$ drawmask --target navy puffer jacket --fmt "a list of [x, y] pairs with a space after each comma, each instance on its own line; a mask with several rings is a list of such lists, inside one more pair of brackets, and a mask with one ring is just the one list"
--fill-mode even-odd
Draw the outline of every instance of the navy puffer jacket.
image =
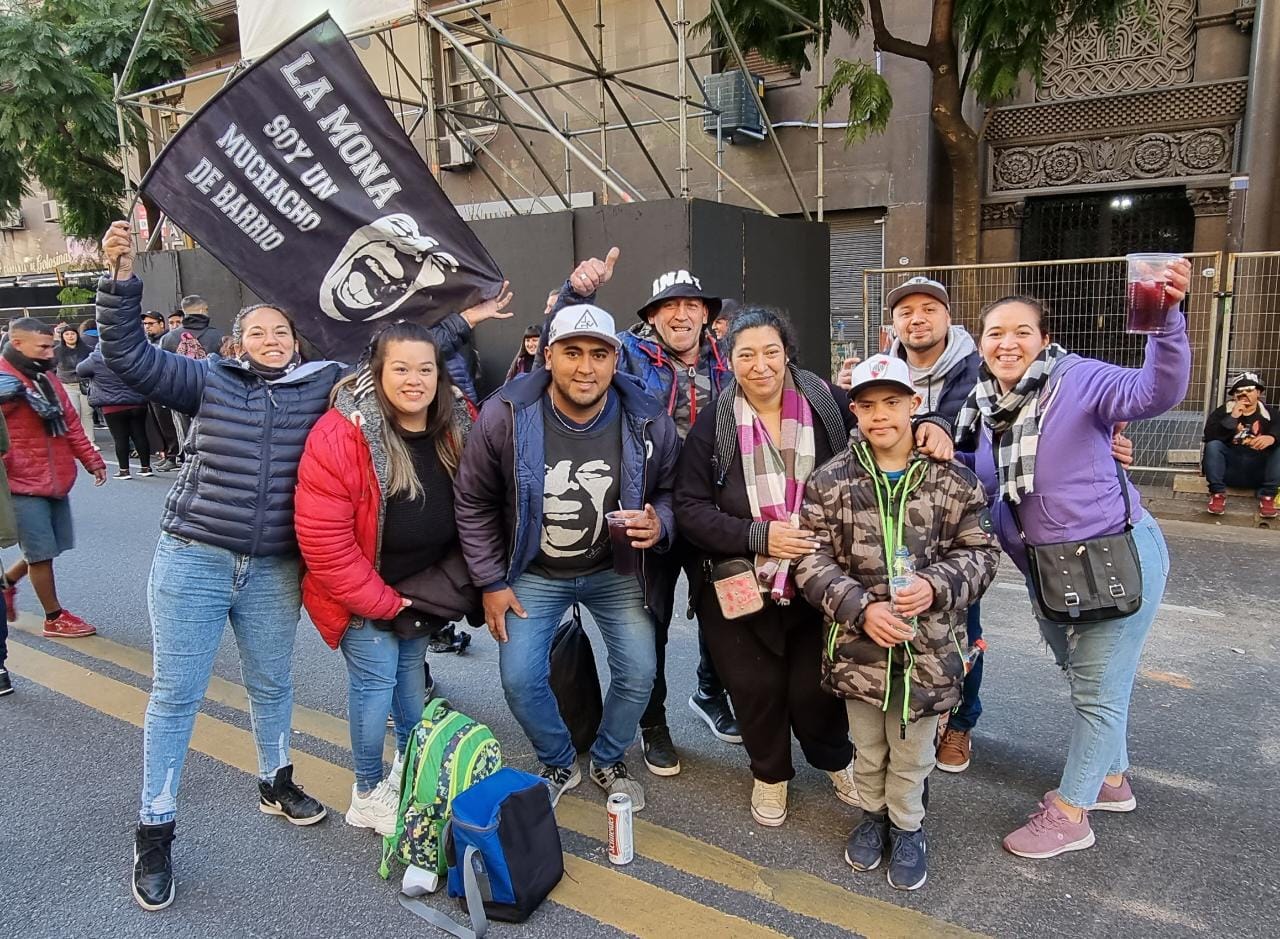
[[297, 470], [308, 432], [329, 407], [329, 394], [344, 368], [338, 363], [325, 361], [302, 364], [282, 378], [269, 382], [236, 361], [213, 355], [201, 361], [161, 350], [148, 342], [141, 324], [142, 283], [136, 276], [113, 285], [106, 277], [98, 283], [97, 312], [104, 360], [128, 384], [155, 402], [193, 416], [194, 458], [187, 461], [166, 500], [161, 529], [174, 536], [254, 556], [286, 555], [298, 552], [293, 520]]
[[101, 347], [95, 347], [91, 354], [79, 363], [76, 368], [77, 377], [91, 380], [89, 398], [92, 407], [129, 406], [138, 406], [146, 403], [146, 398], [123, 381], [104, 361]]

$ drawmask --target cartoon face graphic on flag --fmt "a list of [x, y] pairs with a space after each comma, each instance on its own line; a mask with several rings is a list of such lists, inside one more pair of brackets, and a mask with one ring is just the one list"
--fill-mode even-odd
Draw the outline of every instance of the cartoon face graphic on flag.
[[226, 266], [259, 298], [292, 314], [300, 332], [326, 357], [354, 362], [365, 349], [372, 329], [392, 317], [428, 326], [500, 293], [503, 277], [493, 259], [447, 198], [336, 23], [327, 16], [317, 19], [235, 77], [182, 126], [149, 170], [140, 187], [176, 224]]
[[382, 217], [352, 233], [322, 281], [319, 293], [320, 308], [331, 318], [348, 322], [368, 322], [393, 313], [419, 290], [443, 283], [447, 273], [457, 272], [459, 262], [448, 252], [439, 249], [437, 240], [421, 234], [416, 221], [407, 214], [398, 213]]

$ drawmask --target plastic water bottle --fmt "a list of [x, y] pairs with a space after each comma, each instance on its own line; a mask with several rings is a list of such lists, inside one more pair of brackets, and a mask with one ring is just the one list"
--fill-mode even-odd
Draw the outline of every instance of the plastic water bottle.
[[[914, 562], [906, 546], [899, 546], [895, 552], [889, 585], [891, 599], [896, 602], [897, 596], [901, 591], [910, 587], [916, 581], [915, 567]], [[916, 617], [911, 617], [905, 621], [912, 627], [913, 632], [912, 639], [916, 625]]]
[[895, 552], [889, 585], [891, 597], [895, 600], [900, 591], [908, 588], [915, 579], [915, 569], [914, 562], [906, 546], [900, 546]]
[[964, 658], [964, 672], [967, 676], [987, 647], [987, 644], [984, 639], [980, 638], [973, 643], [971, 648]]

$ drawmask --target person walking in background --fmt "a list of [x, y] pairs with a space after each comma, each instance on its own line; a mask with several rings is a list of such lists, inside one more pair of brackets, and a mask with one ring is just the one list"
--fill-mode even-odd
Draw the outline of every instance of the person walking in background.
[[181, 413], [193, 415], [192, 450], [167, 499], [148, 584], [148, 604], [152, 623], [154, 676], [144, 724], [143, 780], [134, 848], [133, 897], [147, 911], [171, 905], [175, 892], [171, 852], [183, 769], [197, 715], [227, 622], [235, 634], [257, 748], [259, 810], [302, 827], [323, 820], [327, 810], [294, 781], [290, 745], [293, 697], [292, 656], [300, 613], [300, 562], [294, 526], [294, 491], [298, 465], [309, 430], [325, 411], [343, 366], [327, 360], [300, 364], [294, 324], [281, 309], [264, 304], [247, 307], [236, 317], [234, 331], [245, 349], [241, 359], [198, 358], [167, 352], [149, 343], [141, 324], [142, 283], [133, 273], [132, 242], [127, 222], [115, 222], [103, 239], [104, 255], [116, 278], [101, 280], [96, 300], [104, 360], [126, 384]]
[[[176, 423], [170, 410], [154, 402], [148, 402], [147, 431], [152, 450], [159, 459], [153, 465], [156, 471], [165, 472], [177, 469], [180, 452]], [[149, 343], [157, 348], [167, 331], [164, 315], [157, 311], [147, 311], [142, 318], [143, 328]]]
[[[294, 522], [306, 570], [302, 587], [304, 605], [328, 646], [341, 649], [348, 671], [348, 713], [355, 777], [346, 822], [389, 836], [396, 828], [403, 754], [414, 726], [422, 717], [428, 681], [423, 662], [429, 638], [454, 618], [461, 618], [480, 606], [478, 593], [467, 579], [454, 518], [453, 478], [462, 452], [464, 426], [471, 424], [465, 408], [453, 397], [449, 375], [429, 329], [400, 321], [380, 329], [369, 345], [368, 360], [334, 389], [333, 406], [311, 430], [299, 468]], [[383, 750], [388, 710], [394, 718], [396, 753], [390, 774], [384, 778]], [[427, 608], [403, 592], [408, 581], [426, 582]]]
[[91, 318], [83, 321], [79, 328], [79, 334], [82, 342], [90, 351], [97, 346], [99, 339], [99, 334], [97, 324], [95, 320]]
[[1112, 454], [1112, 426], [1117, 422], [1156, 417], [1178, 405], [1189, 385], [1191, 356], [1185, 318], [1179, 309], [1190, 280], [1190, 264], [1182, 259], [1168, 268], [1167, 297], [1174, 302], [1163, 332], [1147, 336], [1143, 367], [1130, 369], [1071, 354], [1052, 341], [1050, 316], [1042, 302], [1024, 295], [997, 300], [983, 314], [979, 343], [985, 367], [957, 422], [959, 446], [976, 450], [976, 470], [993, 502], [993, 517], [1001, 545], [1027, 578], [1034, 610], [1038, 601], [1027, 558], [1032, 547], [1073, 542], [1086, 552], [1089, 540], [1125, 532], [1136, 554], [1141, 577], [1141, 605], [1133, 612], [1071, 628], [1038, 614], [1039, 629], [1069, 680], [1074, 725], [1059, 786], [1046, 794], [1028, 822], [1004, 838], [1004, 849], [1023, 858], [1048, 858], [1094, 845], [1089, 811], [1131, 812], [1137, 805], [1128, 777], [1127, 717], [1140, 655], [1161, 603], [1169, 570], [1169, 556], [1162, 531]]
[[[845, 701], [856, 750], [854, 776], [865, 812], [849, 837], [844, 858], [857, 872], [877, 869], [888, 853], [887, 883], [899, 890], [917, 890], [927, 879], [927, 843], [923, 826], [927, 779], [935, 764], [935, 739], [940, 717], [960, 702], [965, 665], [964, 620], [995, 576], [1000, 551], [991, 536], [985, 494], [975, 475], [960, 463], [932, 461], [915, 452], [911, 422], [920, 402], [908, 364], [896, 357], [877, 355], [860, 364], [853, 373], [851, 395], [859, 432], [848, 446], [809, 478], [800, 525], [816, 539], [817, 549], [797, 563], [796, 584], [829, 625], [822, 657], [823, 688]], [[914, 564], [914, 576], [891, 593], [890, 584], [907, 573], [898, 566], [903, 556]]]
[[[675, 507], [685, 537], [694, 548], [690, 594], [718, 672], [724, 678], [737, 714], [754, 781], [749, 805], [756, 823], [775, 828], [787, 818], [788, 784], [795, 774], [792, 758], [793, 733], [807, 761], [830, 776], [837, 798], [851, 806], [859, 804], [850, 769], [853, 753], [843, 704], [819, 687], [823, 625], [818, 611], [798, 598], [793, 577], [794, 563], [814, 550], [817, 541], [797, 527], [800, 501], [809, 472], [844, 449], [852, 419], [844, 392], [834, 391], [824, 380], [791, 364], [794, 350], [790, 324], [774, 310], [748, 307], [739, 312], [725, 342], [736, 380], [713, 406], [702, 411], [685, 443], [678, 468]], [[748, 601], [747, 608], [735, 609], [727, 591], [732, 573], [740, 573]]]
[[53, 560], [75, 546], [69, 494], [77, 474], [77, 461], [94, 476], [96, 485], [104, 485], [108, 475], [101, 456], [93, 448], [61, 383], [48, 373], [55, 368], [53, 329], [33, 318], [20, 318], [10, 323], [10, 341], [0, 356], [0, 400], [11, 443], [4, 457], [23, 558], [6, 571], [2, 590], [10, 617], [15, 616], [17, 584], [28, 575], [45, 615], [43, 635], [59, 638], [76, 638], [95, 634], [96, 628], [63, 607], [56, 589]]
[[151, 465], [151, 447], [147, 432], [147, 400], [145, 396], [128, 385], [105, 363], [100, 345], [76, 367], [80, 379], [90, 381], [90, 403], [102, 411], [113, 440], [118, 469], [115, 478], [121, 480], [131, 480], [130, 451], [136, 451], [140, 462], [139, 476], [149, 478], [153, 476]]
[[160, 340], [160, 348], [165, 351], [179, 353], [191, 358], [199, 359], [219, 352], [224, 336], [223, 332], [211, 323], [208, 302], [202, 297], [194, 294], [183, 297], [180, 303], [181, 319], [177, 326], [172, 325], [173, 315], [170, 316], [170, 330]]
[[82, 426], [95, 449], [100, 449], [93, 439], [93, 410], [89, 398], [89, 390], [86, 383], [78, 376], [77, 366], [91, 354], [91, 348], [80, 341], [79, 331], [73, 326], [65, 325], [55, 333], [58, 340], [55, 349], [56, 375], [73, 404]]
[[[18, 542], [17, 523], [4, 463], [0, 460], [0, 548], [9, 548]], [[8, 623], [16, 619], [16, 612], [9, 607], [10, 598], [6, 580], [0, 587], [0, 596], [4, 605], [4, 616], [0, 620], [0, 697], [12, 694], [14, 690], [6, 664], [7, 654]], [[0, 458], [8, 452], [10, 444], [7, 425], [0, 410]]]
[[[623, 760], [652, 691], [656, 659], [652, 611], [662, 589], [654, 578], [654, 553], [669, 550], [676, 534], [670, 499], [680, 439], [668, 414], [632, 378], [617, 372], [619, 342], [611, 314], [590, 304], [564, 307], [551, 319], [545, 368], [506, 384], [486, 402], [465, 449], [455, 484], [456, 521], [471, 580], [482, 589], [486, 623], [499, 646], [501, 680], [507, 702], [534, 748], [554, 801], [581, 781], [574, 745], [551, 690], [549, 656], [555, 632], [569, 606], [579, 602], [591, 613], [605, 640], [611, 677], [599, 731], [590, 751], [590, 777], [608, 794], [627, 794], [637, 812], [645, 807], [645, 794]], [[606, 516], [616, 506], [627, 512], [629, 548], [644, 552], [635, 573], [622, 573], [636, 558], [616, 555]]]
[[532, 371], [536, 358], [541, 332], [541, 326], [537, 324], [532, 324], [526, 328], [522, 339], [520, 350], [515, 357], [505, 376], [504, 382], [509, 381], [518, 376]]
[[1207, 510], [1210, 514], [1221, 515], [1226, 513], [1226, 489], [1230, 485], [1256, 489], [1258, 498], [1258, 516], [1269, 519], [1277, 516], [1275, 498], [1280, 482], [1280, 452], [1276, 432], [1280, 425], [1262, 399], [1266, 386], [1255, 372], [1244, 372], [1231, 381], [1228, 391], [1228, 403], [1218, 407], [1207, 418], [1204, 431], [1203, 471], [1208, 483], [1210, 498]]

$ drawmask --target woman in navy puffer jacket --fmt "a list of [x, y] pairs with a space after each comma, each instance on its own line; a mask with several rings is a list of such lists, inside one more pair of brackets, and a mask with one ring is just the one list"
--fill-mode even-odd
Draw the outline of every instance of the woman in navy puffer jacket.
[[118, 466], [117, 479], [131, 479], [130, 464], [130, 451], [135, 449], [139, 456], [141, 477], [151, 477], [151, 449], [146, 429], [147, 398], [127, 384], [104, 362], [102, 350], [100, 346], [76, 366], [77, 377], [91, 380], [89, 398], [90, 405], [101, 410], [112, 437]]
[[219, 642], [228, 619], [236, 638], [258, 752], [260, 810], [301, 826], [321, 821], [326, 809], [293, 782], [289, 751], [293, 691], [291, 661], [300, 608], [300, 563], [293, 525], [293, 504], [298, 465], [309, 429], [328, 408], [330, 393], [343, 368], [338, 362], [300, 362], [293, 323], [283, 311], [265, 304], [246, 308], [235, 320], [234, 335], [244, 351], [240, 358], [191, 359], [150, 345], [141, 325], [142, 282], [132, 274], [132, 247], [127, 223], [117, 221], [102, 240], [108, 265], [118, 264], [114, 282], [106, 278], [98, 285], [97, 312], [104, 361], [125, 383], [157, 403], [192, 416], [192, 452], [167, 499], [148, 586], [154, 650], [154, 679], [145, 721], [143, 788], [135, 852], [133, 895], [144, 909], [160, 909], [172, 903], [174, 887], [170, 854], [181, 774], [198, 709], [209, 682]]

